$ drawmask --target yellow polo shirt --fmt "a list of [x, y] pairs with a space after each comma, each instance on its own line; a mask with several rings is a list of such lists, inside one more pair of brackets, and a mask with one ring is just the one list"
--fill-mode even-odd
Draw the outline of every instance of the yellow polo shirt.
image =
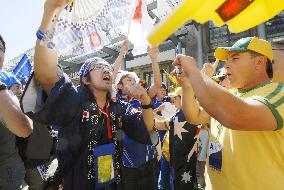
[[211, 123], [211, 129], [210, 140], [208, 148], [208, 154], [206, 171], [206, 189], [221, 190], [284, 190], [284, 131], [283, 127], [284, 109], [284, 83], [269, 83], [244, 92], [239, 92], [237, 95], [243, 99], [251, 98], [261, 102], [268, 106], [276, 118], [278, 125], [278, 129], [274, 131], [244, 131], [232, 130], [224, 127], [217, 121], [213, 119]]

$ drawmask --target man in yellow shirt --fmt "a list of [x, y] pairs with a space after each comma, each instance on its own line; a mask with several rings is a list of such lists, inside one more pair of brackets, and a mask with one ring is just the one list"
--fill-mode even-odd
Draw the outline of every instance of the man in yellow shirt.
[[[207, 162], [206, 189], [226, 190], [245, 189], [251, 190], [272, 189], [277, 190], [283, 189], [284, 185], [284, 166], [283, 162], [284, 150], [284, 132], [283, 128], [284, 106], [284, 84], [280, 83], [271, 83], [272, 73], [272, 63], [273, 57], [271, 44], [264, 40], [259, 39], [255, 37], [241, 38], [231, 47], [224, 47], [218, 48], [215, 52], [215, 58], [226, 61], [225, 67], [227, 71], [227, 75], [233, 88], [237, 89], [236, 95], [231, 93], [217, 84], [210, 78], [201, 73], [196, 66], [196, 61], [191, 57], [179, 55], [172, 65], [180, 66], [185, 76], [189, 78], [194, 92], [200, 104], [208, 114], [203, 114], [200, 110], [193, 114], [198, 115], [198, 119], [191, 123], [204, 123], [209, 114], [212, 118], [211, 125], [211, 130]], [[188, 101], [187, 97], [192, 98], [192, 91], [190, 85], [183, 85], [183, 98]], [[183, 108], [187, 118], [191, 119], [188, 106]]]

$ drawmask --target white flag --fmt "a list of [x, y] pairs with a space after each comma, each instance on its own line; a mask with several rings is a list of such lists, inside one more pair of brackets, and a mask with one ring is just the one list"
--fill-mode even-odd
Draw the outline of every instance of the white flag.
[[146, 0], [137, 0], [137, 5], [134, 14], [133, 19], [132, 19], [130, 24], [128, 38], [130, 42], [134, 44], [134, 48], [132, 51], [133, 56], [137, 55], [142, 54], [147, 52], [147, 47], [148, 43], [147, 40], [147, 36], [152, 29], [153, 27], [154, 20], [150, 18], [149, 14], [148, 13], [146, 4]]

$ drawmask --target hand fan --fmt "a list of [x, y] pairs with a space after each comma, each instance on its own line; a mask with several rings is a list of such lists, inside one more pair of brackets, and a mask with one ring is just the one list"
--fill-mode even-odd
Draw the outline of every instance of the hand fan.
[[74, 56], [91, 52], [99, 49], [106, 45], [110, 44], [112, 39], [119, 37], [122, 33], [121, 28], [128, 24], [133, 15], [133, 11], [135, 7], [136, 1], [132, 0], [73, 0], [57, 15], [54, 16], [50, 27], [46, 34], [46, 38], [42, 43], [46, 46], [57, 51], [58, 54], [63, 56], [68, 55], [74, 55]]

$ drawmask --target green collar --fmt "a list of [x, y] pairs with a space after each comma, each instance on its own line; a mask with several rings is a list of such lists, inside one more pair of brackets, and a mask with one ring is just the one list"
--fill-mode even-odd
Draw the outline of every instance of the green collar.
[[268, 85], [266, 84], [270, 84], [272, 82], [267, 82], [269, 83], [260, 84], [254, 87], [247, 89], [238, 89], [238, 93], [242, 95], [248, 93], [248, 92], [262, 87]]

